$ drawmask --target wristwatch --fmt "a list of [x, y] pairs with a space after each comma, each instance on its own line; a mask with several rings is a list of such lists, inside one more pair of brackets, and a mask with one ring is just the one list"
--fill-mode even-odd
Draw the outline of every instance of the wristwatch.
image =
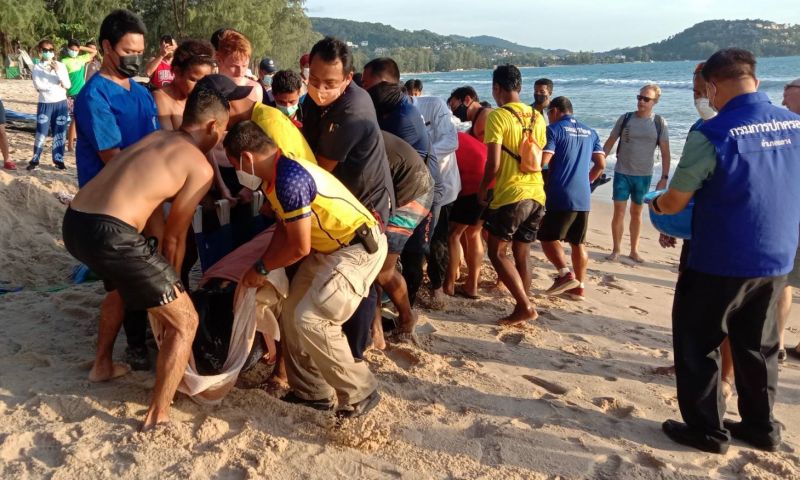
[[259, 274], [263, 276], [268, 276], [270, 272], [271, 271], [267, 270], [263, 262], [263, 260], [259, 259], [253, 266], [254, 270]]

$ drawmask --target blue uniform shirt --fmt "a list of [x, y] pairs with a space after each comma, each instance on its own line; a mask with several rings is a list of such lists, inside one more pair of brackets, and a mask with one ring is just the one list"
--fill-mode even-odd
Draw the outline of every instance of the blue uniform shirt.
[[546, 210], [551, 211], [590, 211], [591, 203], [591, 192], [589, 178], [593, 153], [602, 153], [603, 149], [598, 135], [594, 130], [579, 122], [570, 115], [565, 115], [557, 122], [547, 127], [546, 135], [547, 141], [543, 151], [554, 154], [549, 163], [548, 174], [548, 179], [545, 185], [546, 199]]
[[791, 270], [798, 243], [800, 220], [800, 116], [770, 104], [767, 94], [757, 92], [737, 96], [726, 104], [716, 117], [705, 122], [698, 129], [716, 149], [716, 166], [711, 176], [694, 195], [692, 243], [688, 260], [689, 268], [708, 274], [731, 277], [750, 278], [783, 275]]
[[135, 82], [130, 80], [130, 91], [126, 89], [99, 74], [92, 76], [76, 98], [74, 113], [77, 124], [76, 158], [79, 188], [84, 185], [97, 175], [104, 165], [98, 153], [99, 151], [117, 148], [123, 149], [135, 143], [147, 135], [159, 129], [156, 105], [148, 90]]

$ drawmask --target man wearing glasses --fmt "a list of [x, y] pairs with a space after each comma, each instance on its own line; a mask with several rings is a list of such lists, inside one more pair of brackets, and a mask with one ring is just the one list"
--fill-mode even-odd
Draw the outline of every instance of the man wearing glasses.
[[637, 98], [637, 110], [623, 115], [618, 119], [603, 148], [606, 155], [610, 153], [615, 143], [619, 140], [617, 151], [613, 190], [614, 211], [612, 221], [613, 251], [606, 259], [614, 261], [619, 258], [624, 227], [623, 226], [628, 199], [631, 199], [630, 212], [631, 217], [629, 229], [631, 246], [629, 258], [638, 263], [644, 262], [638, 251], [639, 238], [641, 227], [644, 195], [648, 192], [653, 175], [655, 149], [660, 148], [662, 160], [661, 165], [662, 174], [656, 189], [665, 188], [669, 172], [670, 161], [669, 138], [666, 120], [654, 114], [653, 109], [661, 94], [660, 86], [653, 84], [643, 86]]

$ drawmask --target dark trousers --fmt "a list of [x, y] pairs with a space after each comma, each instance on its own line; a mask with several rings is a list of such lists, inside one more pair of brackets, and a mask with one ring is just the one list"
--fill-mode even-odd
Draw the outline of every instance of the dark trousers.
[[430, 253], [428, 257], [428, 266], [427, 271], [432, 291], [442, 287], [448, 267], [449, 257], [448, 243], [449, 223], [449, 217], [453, 204], [451, 203], [441, 207], [436, 223], [430, 243]]
[[67, 129], [69, 125], [67, 100], [54, 103], [37, 103], [37, 119], [36, 132], [34, 140], [34, 151], [30, 164], [38, 164], [42, 155], [48, 133], [52, 133], [52, 159], [55, 164], [63, 164]]
[[779, 334], [777, 326], [777, 300], [786, 282], [786, 277], [737, 278], [712, 275], [686, 269], [680, 274], [676, 287], [673, 309], [673, 336], [678, 400], [681, 413], [686, 424], [720, 443], [727, 443], [730, 439], [729, 432], [723, 428], [722, 421], [725, 411], [725, 402], [721, 391], [719, 346], [727, 335], [730, 341], [734, 365], [739, 410], [742, 420], [749, 430], [780, 438], [779, 428], [771, 414], [777, 385]]
[[424, 259], [430, 250], [430, 243], [432, 224], [434, 220], [432, 211], [422, 220], [406, 243], [404, 248], [400, 256], [400, 261], [402, 268], [402, 275], [406, 281], [410, 305], [414, 305], [418, 291], [422, 284], [424, 275], [423, 268]]
[[146, 348], [146, 335], [148, 320], [146, 310], [125, 310], [123, 321], [123, 328], [125, 332], [128, 347], [133, 348]]
[[377, 290], [374, 284], [370, 288], [368, 296], [363, 299], [356, 310], [350, 318], [343, 324], [342, 329], [347, 339], [353, 355], [354, 359], [363, 359], [363, 354], [366, 349], [371, 337], [371, 329], [377, 307]]

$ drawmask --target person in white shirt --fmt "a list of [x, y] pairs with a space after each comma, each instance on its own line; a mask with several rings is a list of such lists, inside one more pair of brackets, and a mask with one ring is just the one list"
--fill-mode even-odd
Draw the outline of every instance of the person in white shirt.
[[35, 87], [39, 94], [37, 108], [37, 124], [33, 157], [27, 167], [28, 172], [38, 167], [48, 134], [52, 132], [52, 158], [56, 167], [62, 170], [66, 168], [64, 164], [64, 153], [68, 120], [67, 90], [71, 85], [66, 66], [62, 63], [55, 60], [54, 44], [46, 39], [39, 42], [38, 47], [41, 61], [33, 67], [32, 78]]
[[443, 288], [449, 261], [448, 236], [449, 213], [461, 189], [461, 182], [455, 152], [458, 147], [458, 137], [452, 113], [443, 99], [431, 96], [416, 96], [410, 98], [423, 116], [433, 151], [439, 162], [441, 177], [441, 196], [438, 202], [438, 209], [434, 214], [435, 225], [431, 238], [427, 272], [431, 283], [431, 308], [442, 309], [446, 301]]

